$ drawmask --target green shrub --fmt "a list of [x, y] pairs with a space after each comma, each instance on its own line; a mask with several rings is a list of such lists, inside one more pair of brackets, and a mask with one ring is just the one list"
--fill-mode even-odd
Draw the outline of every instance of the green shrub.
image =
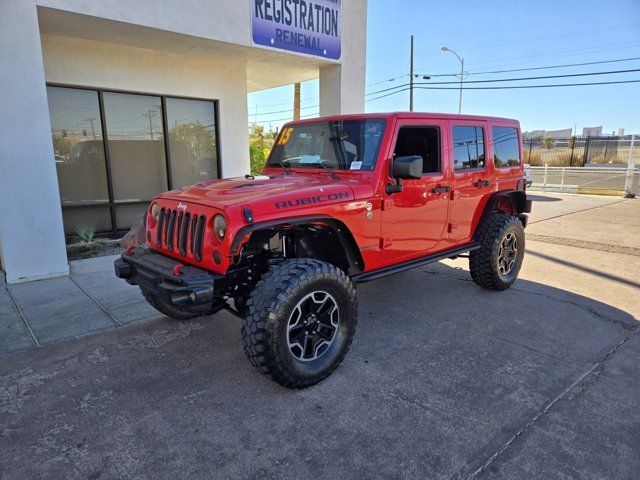
[[263, 169], [271, 149], [273, 145], [276, 132], [271, 131], [264, 133], [264, 127], [257, 125], [253, 125], [249, 134], [250, 152], [250, 164], [251, 174], [259, 174]]
[[81, 225], [77, 225], [75, 230], [77, 234], [81, 241], [85, 243], [90, 243], [93, 241], [95, 234], [95, 227], [91, 225], [79, 224]]

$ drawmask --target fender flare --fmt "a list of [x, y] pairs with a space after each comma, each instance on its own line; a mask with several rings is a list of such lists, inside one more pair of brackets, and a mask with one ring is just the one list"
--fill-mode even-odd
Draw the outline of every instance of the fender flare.
[[[505, 190], [493, 193], [486, 203], [482, 214], [475, 228], [474, 237], [475, 239], [475, 234], [488, 218], [491, 213], [493, 212], [494, 208], [500, 199], [507, 197], [512, 200], [518, 217], [525, 216], [523, 214], [531, 212], [531, 200], [527, 199], [526, 192], [517, 190]], [[526, 221], [524, 222], [526, 226]]]
[[248, 235], [256, 231], [275, 228], [283, 226], [307, 224], [308, 223], [322, 223], [326, 224], [333, 229], [344, 250], [349, 266], [348, 274], [353, 275], [364, 271], [364, 262], [359, 248], [353, 236], [347, 226], [342, 222], [332, 217], [326, 216], [317, 216], [306, 216], [283, 219], [278, 219], [254, 223], [244, 226], [238, 230], [232, 242], [230, 252], [233, 256], [237, 254], [244, 238]]

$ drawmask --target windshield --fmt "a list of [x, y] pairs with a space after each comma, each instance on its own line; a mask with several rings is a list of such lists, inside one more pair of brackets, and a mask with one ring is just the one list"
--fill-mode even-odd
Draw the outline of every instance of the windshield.
[[386, 121], [381, 119], [332, 121], [303, 124], [286, 127], [282, 130], [272, 149], [268, 162], [268, 166], [277, 167], [283, 166], [288, 167], [315, 168], [323, 166], [343, 170], [359, 170], [370, 171], [374, 169], [385, 128]]

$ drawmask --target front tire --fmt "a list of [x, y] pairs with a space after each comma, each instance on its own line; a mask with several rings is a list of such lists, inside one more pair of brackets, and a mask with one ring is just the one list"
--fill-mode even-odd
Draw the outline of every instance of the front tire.
[[469, 258], [471, 276], [474, 282], [485, 289], [502, 290], [509, 288], [516, 280], [523, 261], [525, 245], [525, 238], [523, 225], [517, 217], [505, 215], [500, 213], [492, 213], [487, 221], [479, 228], [476, 238], [480, 243], [482, 247], [471, 252]]
[[249, 360], [259, 371], [278, 383], [289, 388], [304, 388], [320, 382], [334, 371], [343, 359], [352, 341], [357, 321], [357, 304], [355, 288], [345, 273], [333, 265], [313, 259], [304, 258], [286, 260], [274, 266], [258, 283], [248, 299], [242, 330], [244, 351]]

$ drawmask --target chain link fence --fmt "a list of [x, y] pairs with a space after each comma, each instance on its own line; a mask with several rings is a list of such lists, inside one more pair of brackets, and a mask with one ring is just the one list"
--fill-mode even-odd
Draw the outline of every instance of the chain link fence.
[[636, 166], [640, 164], [640, 146], [634, 136], [627, 137], [571, 137], [566, 139], [540, 138], [523, 139], [523, 151], [525, 162], [531, 165], [532, 184], [531, 189], [545, 191], [636, 196], [640, 194], [640, 172]]
[[[527, 138], [523, 140], [523, 153], [525, 162], [533, 166], [563, 166], [567, 167], [616, 166], [628, 164], [632, 141], [632, 137], [573, 137], [556, 139], [552, 137], [541, 138], [539, 137]], [[637, 144], [633, 152], [635, 164], [640, 164], [640, 149]]]

